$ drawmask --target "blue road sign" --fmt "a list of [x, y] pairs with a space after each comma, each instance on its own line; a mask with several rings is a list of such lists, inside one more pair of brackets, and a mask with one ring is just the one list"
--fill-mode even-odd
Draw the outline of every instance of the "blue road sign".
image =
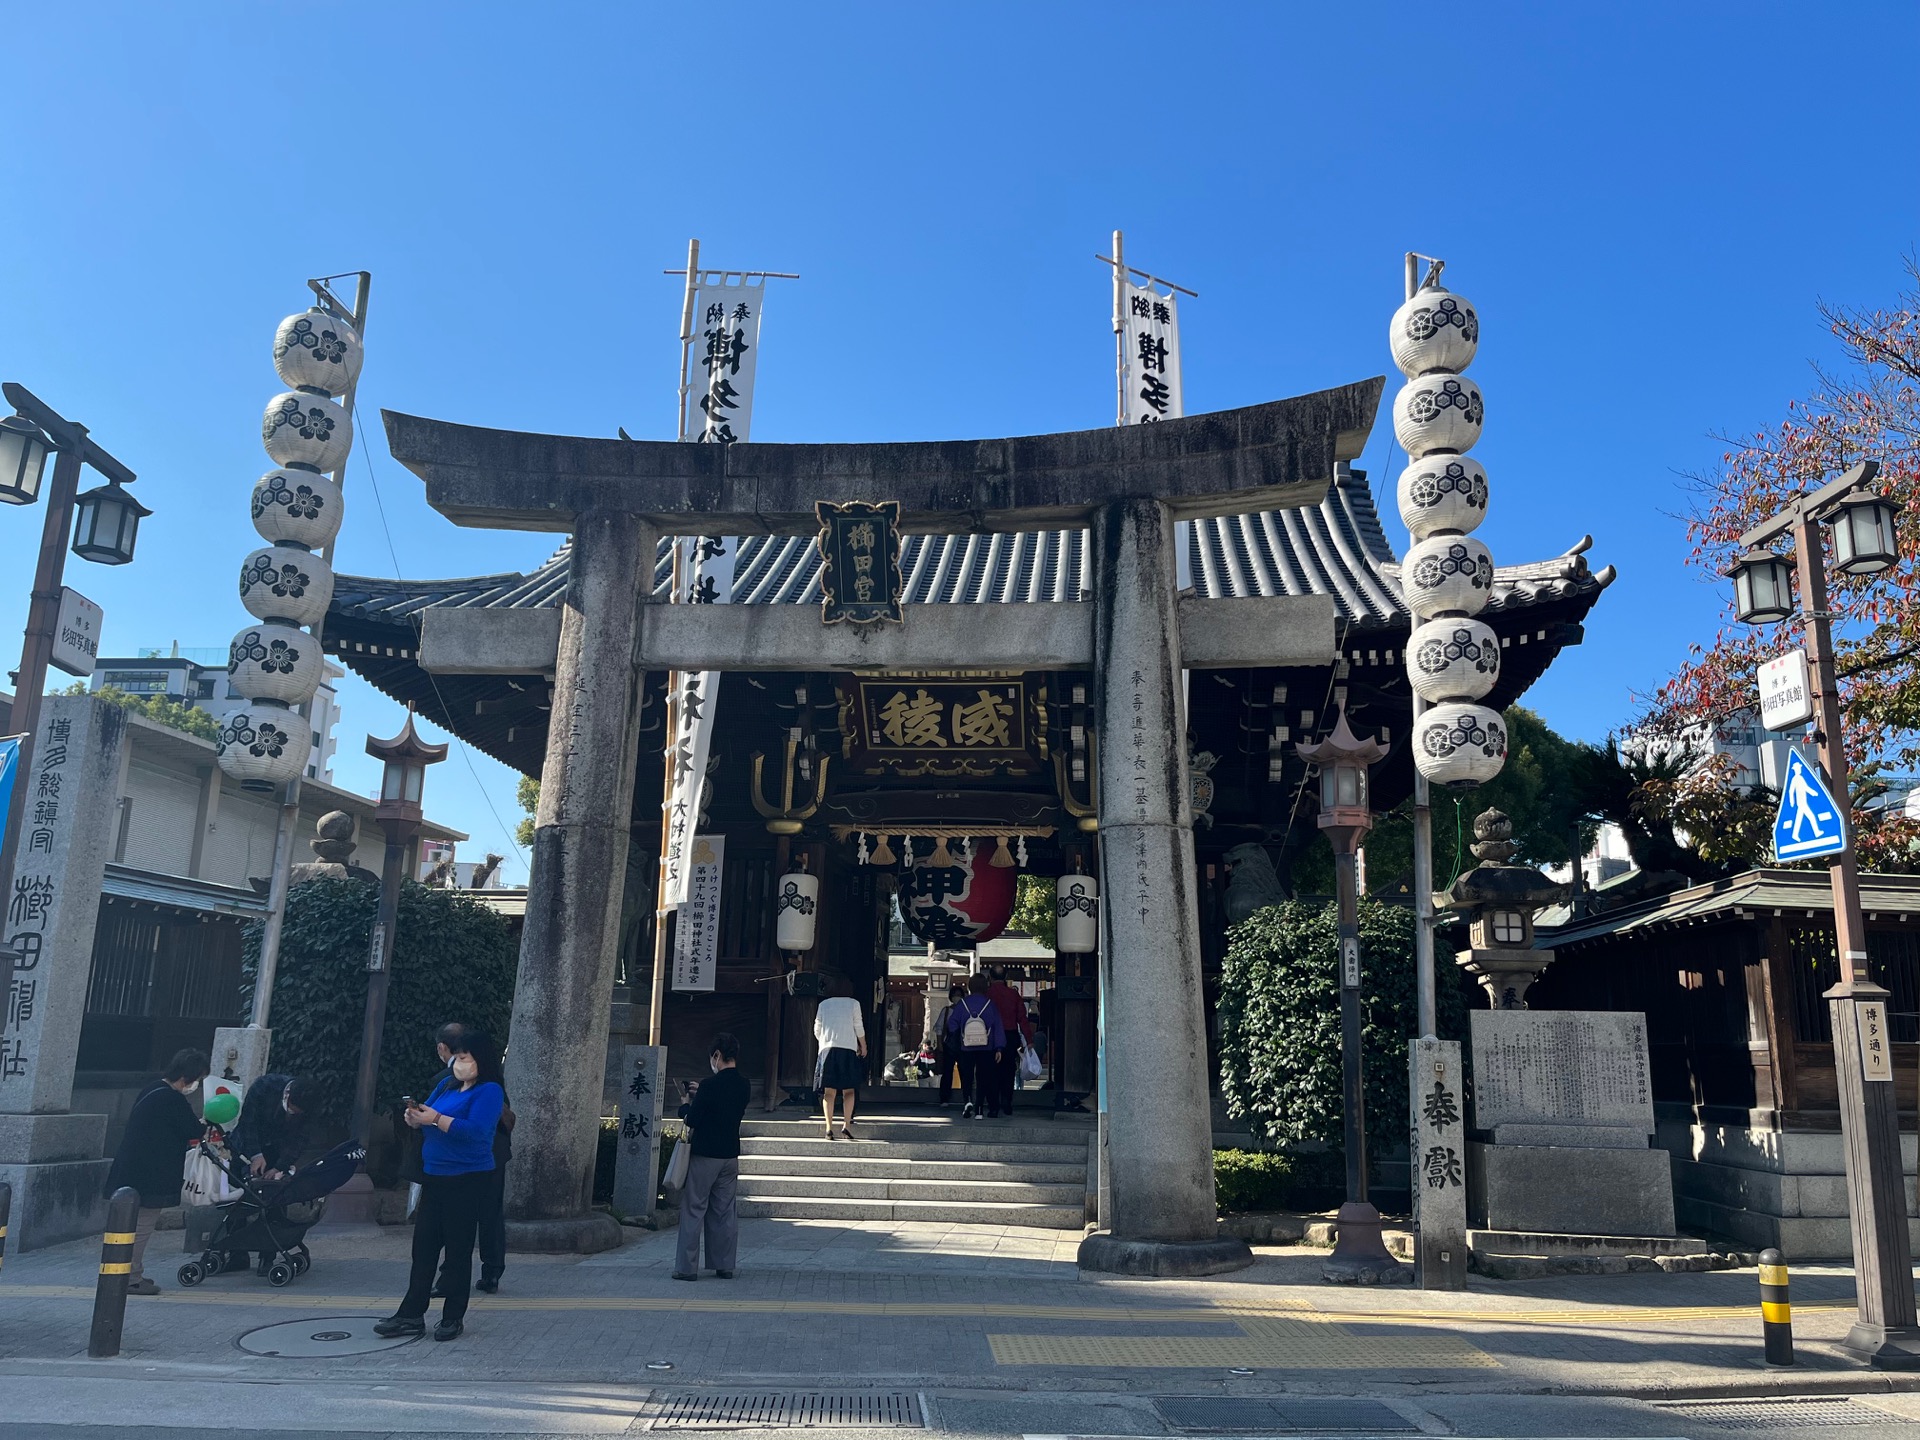
[[1841, 854], [1849, 848], [1845, 820], [1820, 769], [1804, 758], [1797, 748], [1789, 748], [1787, 768], [1774, 828], [1774, 849], [1776, 861], [1782, 862]]
[[10, 805], [12, 789], [17, 771], [20, 746], [24, 736], [0, 737], [0, 838], [4, 837], [5, 821]]

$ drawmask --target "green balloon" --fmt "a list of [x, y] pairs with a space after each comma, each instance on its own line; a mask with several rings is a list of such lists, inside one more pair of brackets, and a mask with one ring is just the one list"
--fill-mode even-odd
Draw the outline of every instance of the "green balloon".
[[204, 1102], [203, 1111], [204, 1119], [211, 1124], [225, 1126], [231, 1123], [238, 1116], [241, 1107], [238, 1098], [229, 1092], [222, 1091], [211, 1096]]

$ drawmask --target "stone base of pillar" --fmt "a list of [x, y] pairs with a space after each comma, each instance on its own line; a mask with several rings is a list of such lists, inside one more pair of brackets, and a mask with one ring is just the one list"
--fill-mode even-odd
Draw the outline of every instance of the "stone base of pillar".
[[1893, 1370], [1920, 1370], [1920, 1328], [1855, 1323], [1841, 1346], [1853, 1357], [1863, 1360], [1876, 1369]]
[[327, 1199], [325, 1217], [326, 1223], [377, 1224], [379, 1198], [370, 1176], [363, 1170], [354, 1175]]
[[1377, 1209], [1371, 1203], [1350, 1201], [1342, 1205], [1336, 1219], [1336, 1250], [1322, 1265], [1323, 1279], [1330, 1283], [1349, 1284], [1388, 1284], [1408, 1282], [1412, 1277], [1411, 1270], [1387, 1252], [1382, 1234], [1382, 1221]]
[[1098, 1232], [1083, 1239], [1076, 1260], [1080, 1269], [1130, 1276], [1156, 1278], [1190, 1278], [1217, 1274], [1245, 1268], [1253, 1263], [1253, 1254], [1244, 1240], [1228, 1237], [1197, 1241], [1132, 1240]]
[[608, 1213], [596, 1211], [584, 1215], [560, 1219], [525, 1221], [508, 1220], [505, 1225], [507, 1250], [517, 1253], [561, 1253], [590, 1254], [617, 1248], [624, 1243], [623, 1226]]
[[11, 1251], [24, 1251], [100, 1233], [105, 1223], [106, 1203], [102, 1190], [112, 1163], [108, 1159], [35, 1163], [0, 1163], [0, 1181], [13, 1187], [7, 1248]]
[[213, 1076], [220, 1078], [231, 1078], [238, 1081], [242, 1089], [267, 1072], [272, 1036], [271, 1028], [245, 1027], [216, 1027], [210, 1058]]

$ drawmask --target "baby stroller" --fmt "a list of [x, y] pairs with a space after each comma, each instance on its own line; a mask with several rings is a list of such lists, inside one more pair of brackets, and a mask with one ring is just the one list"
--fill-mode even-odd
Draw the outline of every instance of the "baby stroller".
[[363, 1164], [367, 1152], [361, 1142], [348, 1140], [305, 1167], [277, 1180], [235, 1176], [241, 1193], [216, 1207], [221, 1212], [200, 1258], [184, 1263], [176, 1274], [181, 1286], [192, 1287], [232, 1266], [235, 1258], [255, 1251], [273, 1254], [265, 1275], [272, 1286], [283, 1287], [311, 1267], [311, 1256], [303, 1240], [308, 1229], [322, 1217], [325, 1197], [345, 1184]]

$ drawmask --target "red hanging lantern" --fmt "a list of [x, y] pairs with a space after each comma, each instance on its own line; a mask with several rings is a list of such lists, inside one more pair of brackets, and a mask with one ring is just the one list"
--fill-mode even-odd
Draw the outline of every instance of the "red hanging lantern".
[[899, 895], [902, 915], [909, 929], [920, 940], [946, 948], [969, 948], [1000, 935], [1011, 918], [1016, 890], [1016, 869], [992, 865], [993, 850], [976, 844], [968, 861], [955, 857], [951, 865], [935, 865], [922, 861], [899, 875]]

